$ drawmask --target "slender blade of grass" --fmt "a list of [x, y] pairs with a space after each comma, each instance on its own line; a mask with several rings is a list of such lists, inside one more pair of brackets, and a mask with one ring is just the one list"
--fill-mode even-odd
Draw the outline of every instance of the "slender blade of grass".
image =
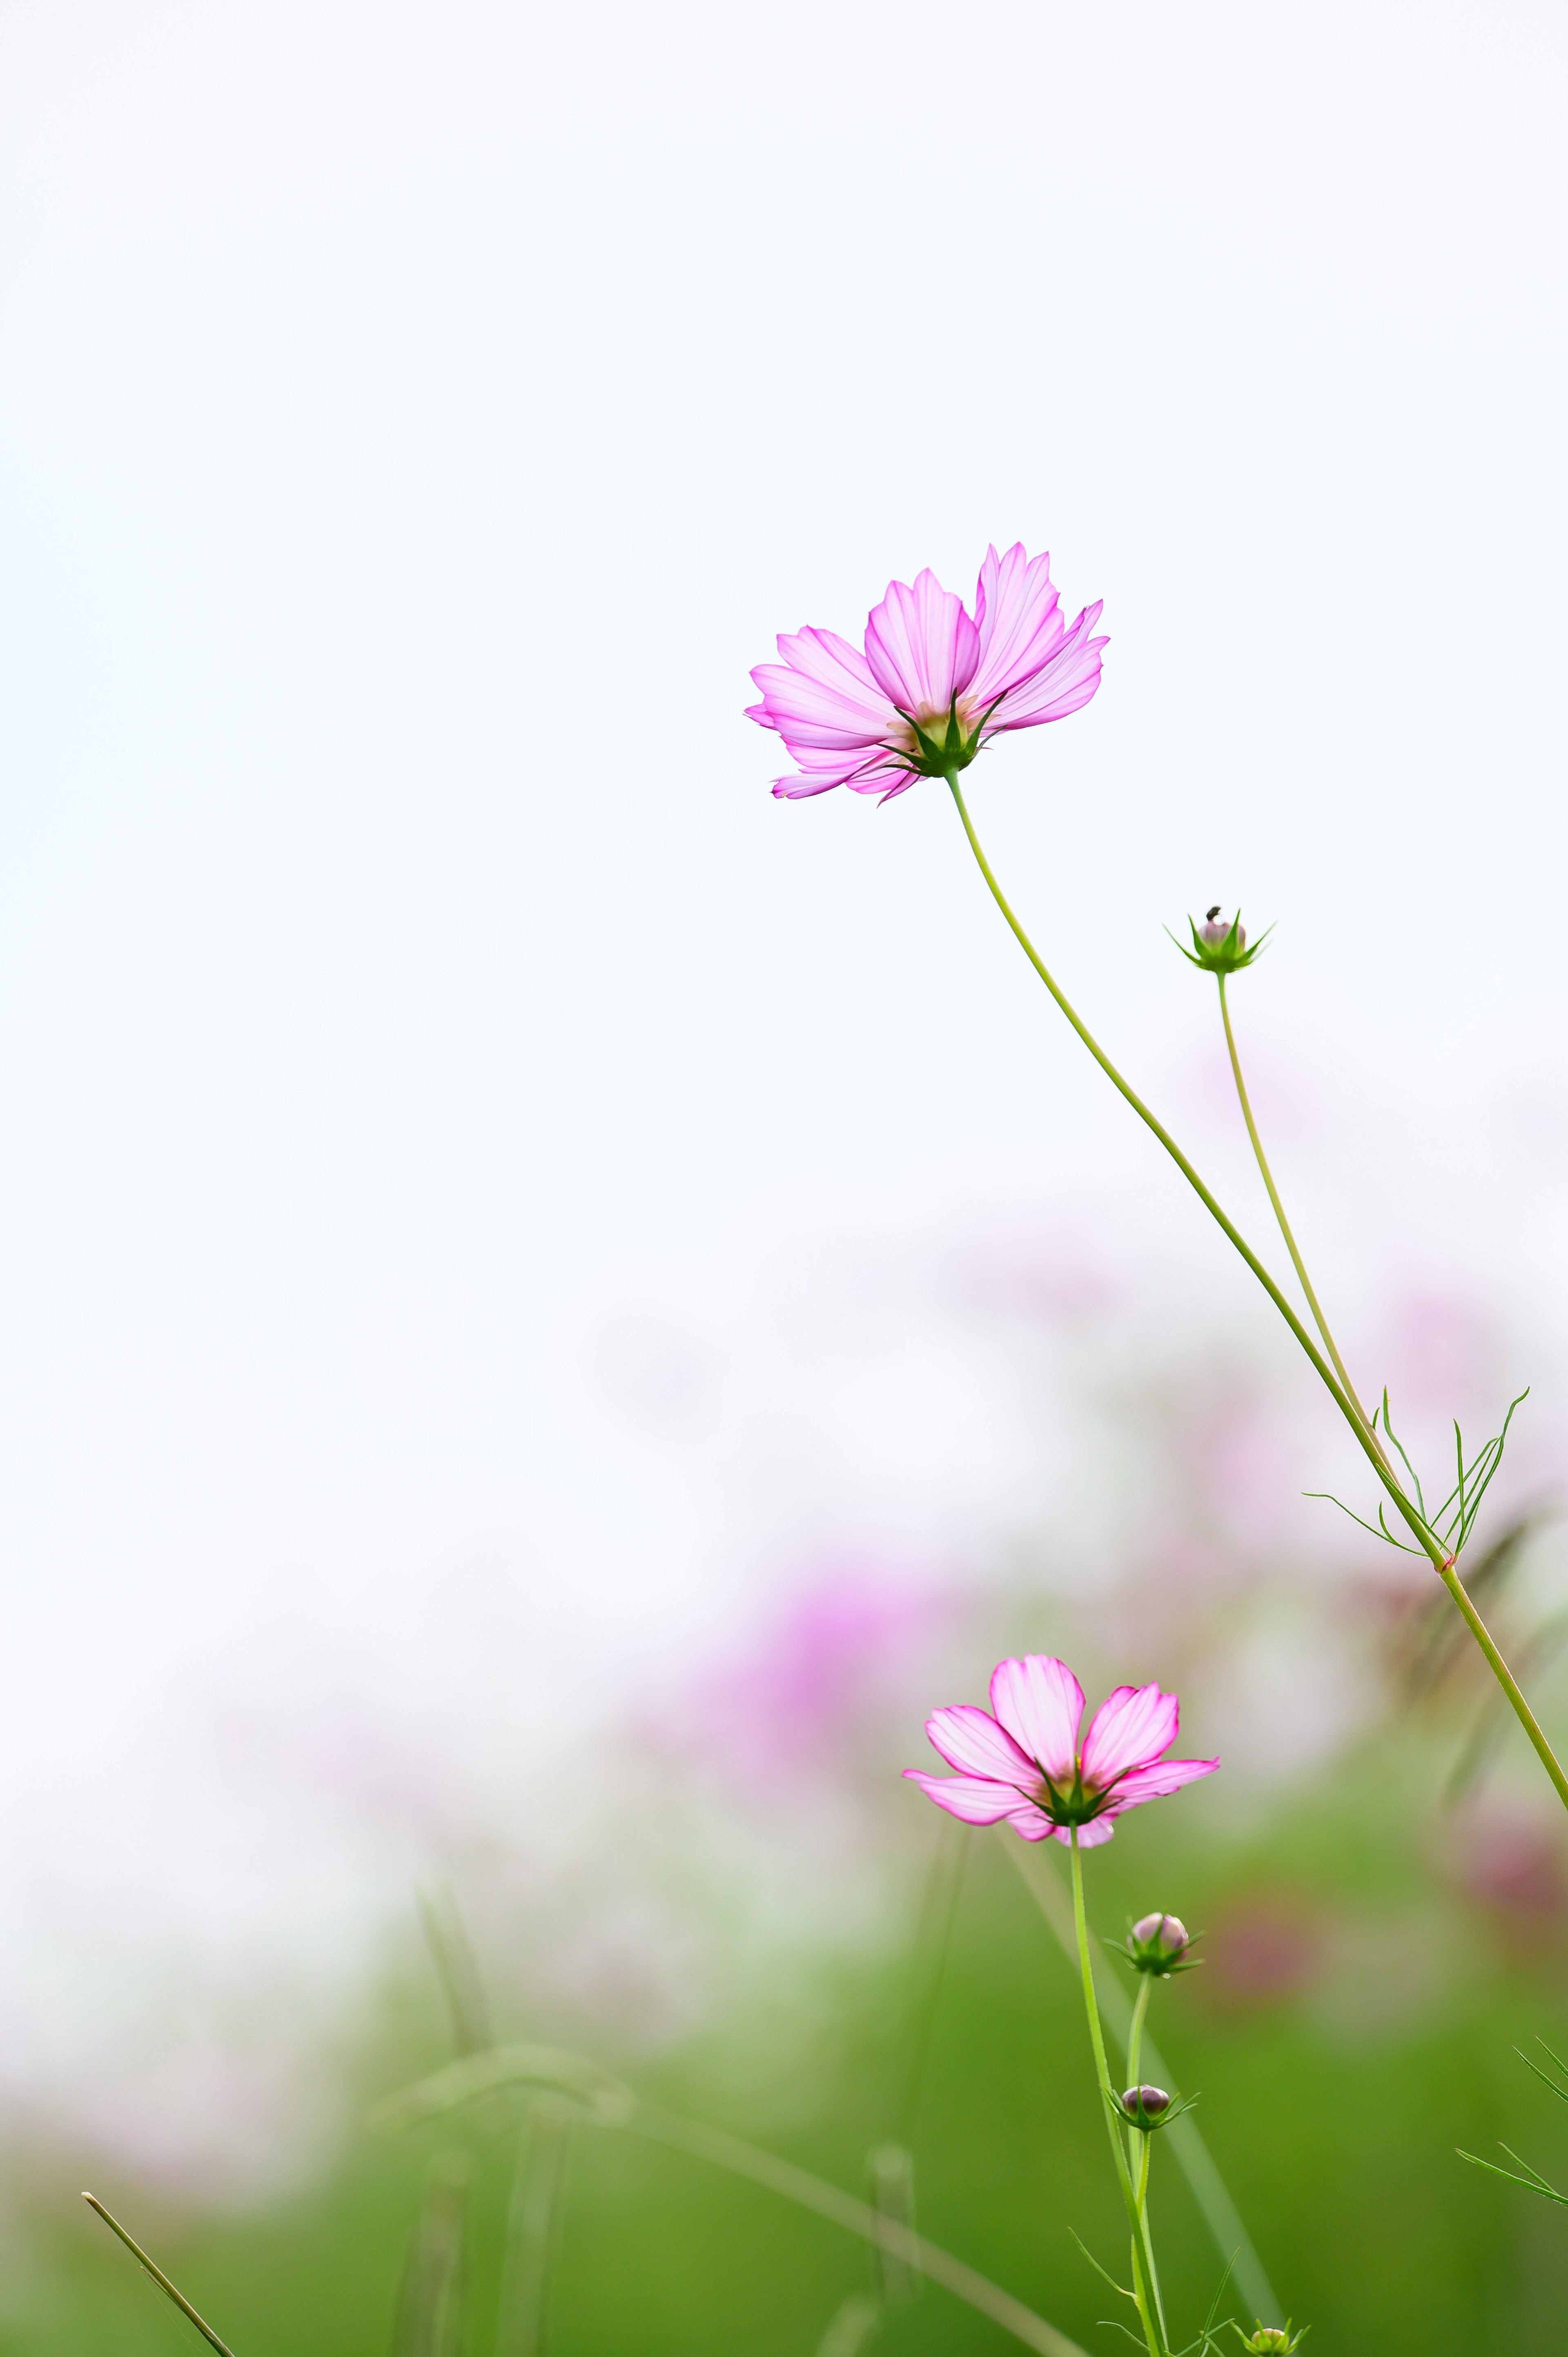
[[418, 1901], [422, 1925], [450, 2016], [455, 2044], [459, 2056], [487, 2050], [494, 2044], [489, 2005], [472, 1944], [451, 1888], [444, 1884], [434, 1889], [419, 1891]]
[[224, 2357], [233, 2357], [233, 2353], [184, 2296], [101, 2201], [91, 2192], [83, 2190], [82, 2199], [130, 2251], [148, 2276], [211, 2346]]
[[562, 2232], [575, 2110], [563, 2099], [545, 2095], [532, 2104], [523, 2125], [510, 2211], [495, 2342], [496, 2357], [542, 2357], [546, 2344], [550, 2288]]
[[584, 2106], [582, 2117], [602, 2126], [620, 2128], [682, 2150], [792, 2201], [884, 2250], [984, 2315], [1043, 2357], [1087, 2357], [1081, 2347], [1007, 2292], [943, 2249], [840, 2188], [725, 2132], [639, 2104], [628, 2088], [586, 2059], [563, 2050], [521, 2045], [469, 2058], [390, 2098], [372, 2112], [371, 2124], [390, 2134], [402, 2132], [510, 2087], [552, 2084]]
[[642, 2106], [628, 2125], [634, 2133], [673, 2147], [748, 2179], [877, 2244], [990, 2319], [1042, 2357], [1087, 2357], [1079, 2346], [1021, 2302], [954, 2256], [853, 2196], [790, 2163], [717, 2129]]
[[433, 2167], [426, 2196], [410, 2238], [395, 2317], [392, 2341], [393, 2357], [458, 2357], [463, 2346], [467, 2296], [467, 2212], [470, 2166], [465, 2154], [450, 2151], [439, 2155]]
[[855, 2295], [845, 2300], [832, 2318], [818, 2348], [817, 2357], [856, 2357], [879, 2328], [882, 2320], [880, 2310], [875, 2301], [863, 2295]]

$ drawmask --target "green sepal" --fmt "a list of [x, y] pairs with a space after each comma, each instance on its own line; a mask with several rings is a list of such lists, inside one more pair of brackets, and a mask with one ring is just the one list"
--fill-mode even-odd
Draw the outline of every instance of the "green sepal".
[[1232, 2321], [1231, 2329], [1237, 2331], [1244, 2351], [1256, 2353], [1256, 2357], [1268, 2357], [1269, 2352], [1279, 2352], [1282, 2357], [1297, 2349], [1310, 2328], [1304, 2326], [1299, 2332], [1293, 2333], [1291, 2319], [1287, 2319], [1283, 2328], [1267, 2328], [1257, 2320], [1253, 2333], [1245, 2334], [1240, 2325]]
[[1190, 952], [1173, 936], [1169, 935], [1183, 956], [1200, 969], [1224, 975], [1244, 969], [1258, 957], [1274, 929], [1272, 924], [1254, 941], [1243, 946], [1240, 939], [1240, 911], [1239, 908], [1223, 942], [1212, 944], [1204, 941], [1195, 920], [1188, 919], [1194, 947]]
[[1102, 2096], [1117, 2124], [1124, 2127], [1132, 2127], [1145, 2135], [1155, 2133], [1191, 2110], [1198, 2100], [1197, 2095], [1172, 2102], [1165, 2110], [1155, 2117], [1128, 2111], [1119, 2097], [1102, 2089]]

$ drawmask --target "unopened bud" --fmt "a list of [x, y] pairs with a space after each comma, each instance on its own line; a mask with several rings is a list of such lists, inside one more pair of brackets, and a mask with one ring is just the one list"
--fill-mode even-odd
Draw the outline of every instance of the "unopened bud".
[[[1231, 930], [1230, 922], [1222, 917], [1221, 904], [1216, 904], [1207, 911], [1205, 921], [1198, 929], [1201, 940], [1209, 947], [1218, 947], [1228, 941]], [[1239, 950], [1246, 948], [1246, 930], [1237, 923], [1235, 947]]]
[[1163, 1975], [1183, 1968], [1181, 1961], [1190, 1944], [1189, 1935], [1181, 1921], [1170, 1913], [1151, 1913], [1139, 1920], [1132, 1928], [1126, 1944], [1127, 1956], [1137, 1971]]
[[1137, 2126], [1157, 2125], [1170, 2107], [1171, 2098], [1166, 2092], [1154, 2085], [1143, 2084], [1125, 2090], [1121, 2098], [1122, 2106], [1130, 2120]]
[[1306, 2328], [1300, 2333], [1293, 2334], [1289, 2321], [1284, 2328], [1264, 2327], [1260, 2322], [1252, 2333], [1242, 2337], [1242, 2346], [1245, 2351], [1256, 2353], [1256, 2357], [1262, 2357], [1264, 2352], [1291, 2352], [1298, 2348]]

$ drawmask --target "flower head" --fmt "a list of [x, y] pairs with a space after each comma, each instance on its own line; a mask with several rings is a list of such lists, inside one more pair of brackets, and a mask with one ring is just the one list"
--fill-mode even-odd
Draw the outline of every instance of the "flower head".
[[1184, 1960], [1191, 1940], [1181, 1920], [1167, 1913], [1153, 1913], [1143, 1918], [1131, 1927], [1124, 1949], [1116, 1952], [1137, 1971], [1163, 1977], [1194, 1967]]
[[958, 1774], [948, 1778], [905, 1770], [936, 1803], [970, 1824], [1007, 1822], [1026, 1840], [1051, 1837], [1086, 1848], [1112, 1839], [1115, 1819], [1133, 1805], [1171, 1793], [1219, 1767], [1219, 1760], [1161, 1760], [1179, 1729], [1179, 1701], [1155, 1684], [1140, 1688], [1119, 1686], [1100, 1706], [1079, 1748], [1084, 1692], [1067, 1664], [1053, 1657], [1032, 1655], [999, 1663], [990, 1681], [990, 1713], [968, 1704], [938, 1709], [927, 1722], [928, 1738]]
[[1240, 2339], [1243, 2350], [1255, 2353], [1255, 2357], [1265, 2357], [1265, 2352], [1291, 2352], [1297, 2349], [1309, 2327], [1293, 2334], [1291, 2323], [1288, 2319], [1285, 2327], [1267, 2327], [1259, 2322], [1251, 2334], [1244, 2334], [1240, 2325], [1231, 2325]]
[[1112, 2116], [1120, 2125], [1130, 2125], [1147, 2136], [1176, 2122], [1195, 2106], [1196, 2096], [1176, 2102], [1164, 2089], [1145, 2083], [1128, 2088], [1118, 2097], [1107, 2092], [1104, 2097]]
[[1128, 2117], [1141, 2123], [1156, 2119], [1170, 2109], [1170, 2096], [1165, 2090], [1150, 2084], [1141, 2084], [1124, 2091], [1121, 2099], [1122, 2106]]
[[1090, 635], [1102, 609], [1099, 601], [1066, 623], [1045, 554], [1029, 559], [1021, 543], [1001, 557], [990, 547], [978, 579], [973, 615], [927, 570], [911, 585], [895, 581], [867, 619], [862, 651], [831, 631], [810, 627], [778, 640], [781, 662], [758, 665], [751, 674], [763, 698], [746, 716], [780, 735], [799, 771], [773, 781], [775, 796], [803, 799], [842, 784], [885, 799], [906, 791], [918, 776], [945, 777], [967, 766], [994, 734], [1055, 721], [1082, 707], [1097, 691], [1104, 638]]
[[1189, 917], [1193, 945], [1191, 952], [1177, 942], [1183, 955], [1198, 967], [1223, 975], [1244, 969], [1255, 960], [1265, 944], [1272, 926], [1249, 947], [1247, 933], [1241, 922], [1239, 909], [1233, 919], [1226, 920], [1220, 903], [1209, 908], [1201, 925]]

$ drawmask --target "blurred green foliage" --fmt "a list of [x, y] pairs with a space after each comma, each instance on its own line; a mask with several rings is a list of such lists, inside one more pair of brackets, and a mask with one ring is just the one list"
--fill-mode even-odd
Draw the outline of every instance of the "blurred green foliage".
[[[1238, 1828], [1190, 1801], [1136, 1812], [1088, 1866], [1095, 1930], [1116, 1937], [1131, 1916], [1169, 1907], [1206, 1932], [1207, 1968], [1156, 1990], [1151, 2027], [1183, 2088], [1202, 2097], [1197, 2117], [1282, 2298], [1318, 2350], [1469, 2357], [1557, 2348], [1568, 2303], [1568, 2225], [1558, 2212], [1461, 2163], [1455, 2147], [1490, 2155], [1504, 2136], [1560, 2183], [1568, 2179], [1568, 2120], [1516, 2061], [1514, 2045], [1568, 2039], [1568, 1920], [1555, 1825], [1505, 1874], [1470, 1870], [1474, 1851], [1436, 1805], [1442, 1762], [1405, 1727]], [[1072, 2244], [1070, 2227], [1114, 2273], [1126, 2255], [1073, 1976], [994, 1835], [975, 1834], [970, 1847], [913, 2117], [918, 2226], [1093, 2351], [1126, 2345], [1099, 2324], [1112, 2298]], [[843, 2233], [692, 2159], [606, 2127], [574, 2130], [563, 2236], [551, 2289], [549, 2343], [556, 2357], [813, 2357], [843, 2302], [874, 2287], [869, 2254]], [[461, 2334], [469, 2357], [489, 2357], [521, 2115], [510, 2097], [459, 2124], [350, 2143], [327, 2181], [268, 2212], [223, 2220], [180, 2217], [133, 2185], [96, 2185], [242, 2357], [388, 2357], [408, 2239], [441, 2151], [461, 2144], [471, 2161], [471, 2253]], [[721, 2125], [862, 2193], [871, 2149], [903, 2126], [918, 1965], [907, 1938], [872, 1958], [823, 1964], [794, 1996], [794, 2028], [771, 2054], [767, 2023], [737, 2023], [650, 2062], [603, 2055], [651, 2099]], [[63, 2182], [36, 2179], [21, 2197], [27, 2264], [10, 2272], [0, 2347], [18, 2357], [155, 2357], [199, 2343]], [[1172, 2321], [1196, 2330], [1221, 2268], [1176, 2169], [1156, 2154], [1155, 2221]], [[449, 2057], [436, 1999], [405, 1992], [390, 2001], [353, 2068], [366, 2104]], [[1016, 2347], [995, 2327], [931, 2287], [890, 2311], [872, 2345], [887, 2357], [960, 2357]]]

